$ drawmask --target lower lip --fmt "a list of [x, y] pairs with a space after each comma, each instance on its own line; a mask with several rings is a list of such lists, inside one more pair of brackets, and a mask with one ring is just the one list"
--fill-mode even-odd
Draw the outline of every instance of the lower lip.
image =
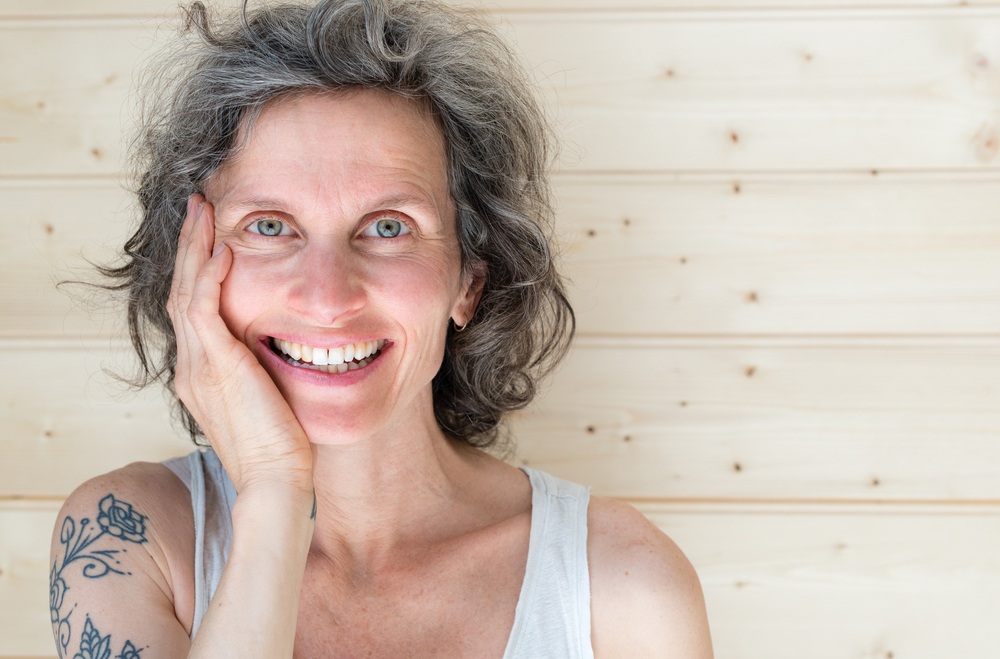
[[266, 361], [272, 363], [282, 372], [301, 381], [323, 386], [349, 386], [357, 383], [369, 376], [374, 370], [378, 368], [385, 354], [390, 351], [392, 344], [386, 343], [376, 357], [367, 366], [342, 373], [331, 373], [294, 366], [288, 363], [271, 348], [271, 337], [264, 337], [259, 342], [261, 349]]

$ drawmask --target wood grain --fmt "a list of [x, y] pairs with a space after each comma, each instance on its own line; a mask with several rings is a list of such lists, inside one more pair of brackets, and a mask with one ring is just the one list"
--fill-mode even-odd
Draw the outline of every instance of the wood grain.
[[[1000, 500], [1000, 486], [995, 465], [1000, 463], [1000, 390], [994, 385], [1000, 359], [998, 342], [937, 343], [906, 345], [829, 341], [796, 345], [787, 341], [678, 341], [655, 344], [582, 340], [538, 403], [514, 420], [511, 431], [519, 445], [517, 461], [590, 486], [601, 495], [638, 498], [759, 500]], [[157, 391], [131, 398], [100, 372], [103, 366], [127, 366], [127, 358], [98, 349], [59, 349], [6, 342], [0, 352], [0, 370], [21, 376], [0, 380], [0, 455], [0, 495], [65, 496], [84, 480], [136, 460], [158, 461], [193, 449], [170, 425], [165, 404]]]
[[[707, 3], [690, 0], [488, 0], [481, 2], [474, 0], [444, 0], [455, 7], [502, 13], [512, 12], [565, 11], [616, 11], [620, 12], [660, 10], [673, 11], [681, 10], [714, 11], [730, 9], [751, 10], [781, 8], [804, 10], [823, 10], [831, 8], [918, 8], [993, 7], [997, 4], [991, 0], [866, 0], [713, 0]], [[85, 3], [73, 0], [0, 0], [0, 18], [39, 18], [145, 16], [173, 15], [177, 13], [177, 6], [185, 3], [160, 0], [89, 0]], [[241, 5], [243, 0], [211, 0], [205, 3], [211, 7], [227, 8]]]
[[30, 182], [0, 181], [0, 221], [13, 228], [17, 239], [0, 243], [0, 272], [5, 283], [0, 289], [0, 336], [30, 338], [75, 336], [90, 337], [122, 335], [121, 318], [104, 292], [86, 285], [68, 285], [58, 288], [59, 282], [76, 281], [103, 283], [90, 264], [113, 264], [129, 230], [129, 221], [134, 218], [127, 195], [115, 182], [77, 180]]
[[[696, 567], [706, 596], [716, 656], [731, 659], [766, 657], [777, 659], [841, 659], [848, 657], [935, 659], [945, 656], [976, 656], [981, 649], [999, 647], [1000, 631], [994, 623], [1000, 608], [1000, 559], [995, 549], [1000, 539], [1000, 509], [952, 507], [945, 511], [914, 508], [759, 506], [664, 505], [646, 503], [637, 507], [678, 544]], [[49, 543], [59, 503], [0, 501], [0, 629], [0, 656], [21, 655], [51, 656], [54, 652], [47, 610]]]
[[[1000, 160], [1000, 97], [995, 92], [1000, 76], [1000, 12], [982, 10], [974, 17], [958, 12], [921, 16], [876, 14], [754, 17], [754, 30], [745, 29], [751, 13], [686, 15], [615, 13], [512, 14], [503, 26], [536, 75], [565, 145], [559, 167], [577, 171], [747, 171], [996, 168]], [[128, 91], [135, 61], [149, 56], [165, 35], [155, 20], [108, 20], [96, 21], [0, 22], [0, 61], [19, 61], [19, 67], [0, 67], [0, 176], [112, 174], [121, 168], [121, 127], [130, 117]]]
[[997, 343], [954, 346], [831, 343], [797, 345], [787, 340], [770, 342], [677, 341], [665, 346], [634, 346], [615, 341], [584, 343], [576, 347], [544, 396], [513, 426], [521, 459], [531, 466], [595, 487], [597, 493], [618, 497], [812, 499], [999, 499], [996, 464], [1000, 463], [1000, 392], [994, 381], [1000, 358]]
[[581, 332], [612, 335], [869, 334], [919, 335], [996, 333], [1000, 320], [1000, 178], [957, 180], [868, 177], [750, 177], [699, 181], [658, 177], [595, 177], [569, 176], [558, 178], [559, 228], [567, 240], [566, 263]]
[[25, 345], [23, 350], [0, 350], [0, 371], [18, 377], [5, 377], [0, 385], [0, 455], [4, 456], [0, 470], [0, 495], [65, 496], [87, 479], [137, 460], [158, 461], [192, 451], [194, 446], [171, 427], [168, 409], [159, 391], [151, 390], [141, 395], [130, 394], [125, 386], [104, 373], [105, 368], [128, 374], [131, 363], [123, 353], [113, 355], [106, 349], [68, 349]]

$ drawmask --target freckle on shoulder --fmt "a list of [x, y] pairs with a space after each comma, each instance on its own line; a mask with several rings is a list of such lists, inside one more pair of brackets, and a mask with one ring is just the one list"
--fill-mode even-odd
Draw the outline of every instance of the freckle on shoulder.
[[591, 571], [592, 580], [613, 575], [630, 576], [629, 582], [637, 583], [661, 583], [665, 580], [680, 584], [697, 579], [691, 564], [681, 550], [671, 539], [631, 505], [611, 499], [593, 496], [588, 511], [588, 560]]

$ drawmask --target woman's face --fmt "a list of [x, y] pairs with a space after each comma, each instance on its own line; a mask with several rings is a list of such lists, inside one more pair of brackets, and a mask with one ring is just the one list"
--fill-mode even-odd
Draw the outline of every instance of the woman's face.
[[[253, 351], [278, 387], [314, 443], [344, 443], [386, 427], [432, 421], [430, 384], [441, 363], [448, 324], [452, 318], [463, 324], [472, 314], [480, 287], [462, 275], [453, 204], [449, 196], [444, 138], [431, 115], [422, 104], [382, 91], [361, 91], [284, 99], [265, 110], [254, 125], [246, 147], [212, 177], [206, 187], [206, 199], [215, 207], [216, 243], [223, 242], [233, 251], [233, 265], [222, 286], [220, 313], [233, 334]], [[361, 350], [376, 349], [367, 359], [349, 358]], [[316, 364], [303, 364], [309, 353]]]

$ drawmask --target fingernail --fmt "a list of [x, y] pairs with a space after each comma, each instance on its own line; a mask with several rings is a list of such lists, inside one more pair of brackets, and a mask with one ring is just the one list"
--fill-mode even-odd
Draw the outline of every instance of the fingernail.
[[195, 221], [196, 221], [201, 218], [200, 217], [204, 208], [204, 204], [198, 204], [198, 207], [196, 212]]
[[221, 242], [217, 244], [216, 244], [214, 248], [212, 256], [216, 256], [222, 251], [225, 246], [225, 244]]

